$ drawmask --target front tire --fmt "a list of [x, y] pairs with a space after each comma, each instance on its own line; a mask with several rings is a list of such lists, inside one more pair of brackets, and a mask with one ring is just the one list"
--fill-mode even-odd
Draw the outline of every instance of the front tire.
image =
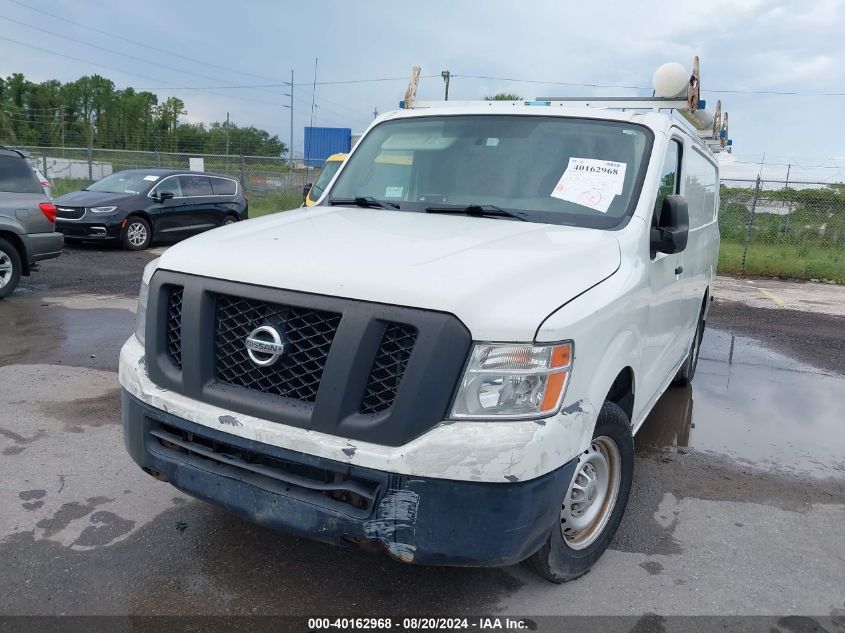
[[4, 298], [12, 293], [18, 284], [22, 273], [22, 264], [20, 255], [14, 245], [4, 239], [0, 238], [0, 299]]
[[222, 224], [223, 226], [227, 226], [235, 223], [239, 220], [236, 216], [230, 214], [225, 217], [223, 222]]
[[549, 537], [541, 549], [524, 562], [526, 566], [551, 582], [560, 583], [575, 579], [587, 573], [608, 547], [620, 523], [627, 504], [633, 477], [634, 459], [634, 446], [630, 422], [624, 411], [615, 403], [605, 402], [599, 414], [590, 447], [579, 456], [575, 472], [564, 497], [560, 514], [560, 523], [553, 526]]
[[129, 250], [136, 251], [148, 248], [151, 242], [152, 235], [150, 226], [148, 222], [142, 218], [137, 216], [130, 216], [122, 232], [121, 241], [124, 248]]

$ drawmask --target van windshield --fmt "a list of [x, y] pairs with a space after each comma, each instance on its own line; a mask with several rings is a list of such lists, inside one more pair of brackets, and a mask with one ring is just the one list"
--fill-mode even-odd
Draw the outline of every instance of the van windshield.
[[645, 127], [628, 123], [563, 117], [504, 115], [456, 115], [397, 119], [379, 124], [362, 139], [331, 190], [330, 201], [372, 198], [404, 211], [458, 210], [468, 207], [493, 207], [518, 212], [520, 217], [530, 221], [600, 228], [616, 228], [632, 213], [643, 178], [653, 136]]

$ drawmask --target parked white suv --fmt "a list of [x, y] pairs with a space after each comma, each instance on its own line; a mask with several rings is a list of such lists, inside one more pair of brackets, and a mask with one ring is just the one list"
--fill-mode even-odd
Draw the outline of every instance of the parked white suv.
[[633, 436], [669, 383], [693, 378], [719, 249], [717, 162], [686, 124], [662, 113], [487, 104], [399, 111], [382, 116], [368, 130], [315, 207], [249, 221], [197, 236], [171, 248], [144, 272], [137, 333], [122, 348], [120, 363], [126, 445], [133, 459], [154, 477], [261, 523], [326, 542], [378, 546], [400, 561], [424, 564], [500, 566], [523, 561], [553, 582], [583, 575], [609, 545], [627, 504], [634, 466]]

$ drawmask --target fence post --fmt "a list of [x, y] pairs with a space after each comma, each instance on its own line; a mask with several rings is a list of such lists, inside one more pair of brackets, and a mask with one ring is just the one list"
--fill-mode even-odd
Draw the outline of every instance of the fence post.
[[160, 168], [161, 167], [161, 163], [159, 151], [157, 150], [155, 150], [156, 167]]
[[93, 182], [93, 151], [90, 145], [87, 149], [88, 174], [89, 181]]
[[746, 261], [756, 207], [761, 187], [761, 179], [759, 173], [757, 177], [751, 208], [749, 210], [746, 228], [746, 233], [742, 259], [741, 266], [741, 272], [744, 273], [746, 269]]
[[46, 149], [44, 153], [42, 156], [42, 163], [43, 167], [42, 172], [45, 178], [49, 179], [49, 177], [47, 169], [47, 162]]
[[247, 190], [246, 185], [246, 172], [244, 156], [241, 153], [240, 158], [240, 179], [242, 188], [245, 192]]

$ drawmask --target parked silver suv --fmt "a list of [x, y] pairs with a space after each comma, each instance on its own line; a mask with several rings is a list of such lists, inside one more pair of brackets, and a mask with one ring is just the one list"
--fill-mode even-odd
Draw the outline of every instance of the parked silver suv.
[[12, 294], [22, 275], [27, 276], [38, 268], [37, 262], [60, 256], [63, 244], [63, 235], [55, 231], [56, 208], [45, 192], [38, 178], [22, 153], [0, 146], [0, 299]]

